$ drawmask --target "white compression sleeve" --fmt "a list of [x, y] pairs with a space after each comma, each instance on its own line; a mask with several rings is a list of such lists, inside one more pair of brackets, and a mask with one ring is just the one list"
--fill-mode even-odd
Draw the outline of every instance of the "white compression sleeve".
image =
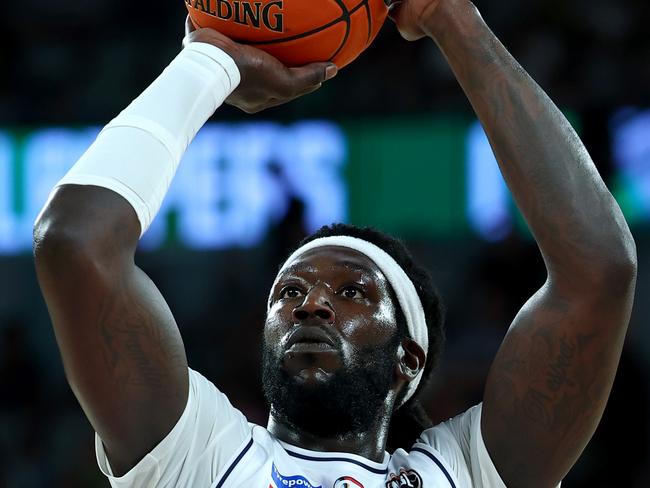
[[215, 46], [203, 43], [190, 43], [148, 88], [102, 130], [95, 141], [79, 160], [55, 187], [68, 184], [93, 185], [108, 188], [124, 197], [133, 206], [141, 225], [141, 235], [146, 231], [159, 209], [183, 154], [200, 128], [240, 82], [239, 70], [230, 56]]

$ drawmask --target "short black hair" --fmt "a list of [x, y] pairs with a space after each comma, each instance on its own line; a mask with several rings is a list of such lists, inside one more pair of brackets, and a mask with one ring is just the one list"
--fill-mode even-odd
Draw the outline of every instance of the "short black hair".
[[[404, 243], [397, 238], [371, 227], [362, 227], [339, 223], [322, 227], [300, 243], [299, 247], [318, 238], [337, 236], [349, 236], [365, 240], [379, 247], [391, 256], [404, 271], [413, 283], [421, 301], [425, 316], [429, 339], [426, 363], [421, 381], [414, 395], [403, 405], [397, 408], [393, 413], [389, 432], [388, 449], [392, 451], [398, 447], [409, 448], [424, 429], [429, 427], [431, 423], [417, 399], [419, 394], [425, 386], [438, 363], [443, 350], [445, 338], [444, 320], [445, 310], [440, 296], [427, 269], [417, 263]], [[398, 314], [398, 326], [400, 331], [407, 335], [406, 320], [393, 291], [393, 296]], [[395, 404], [399, 406], [406, 392], [405, 387], [396, 400]]]

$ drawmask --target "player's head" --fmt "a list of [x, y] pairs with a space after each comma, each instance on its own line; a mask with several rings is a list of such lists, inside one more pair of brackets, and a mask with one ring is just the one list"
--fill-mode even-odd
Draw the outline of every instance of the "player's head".
[[[415, 263], [405, 246], [397, 239], [373, 229], [338, 224], [321, 229], [301, 243], [298, 254], [294, 254], [282, 267], [271, 292], [263, 342], [263, 387], [275, 419], [316, 435], [342, 435], [351, 431], [364, 431], [378, 424], [377, 414], [388, 404], [393, 407], [391, 428], [398, 433], [393, 444], [411, 436], [394, 424], [397, 418], [411, 415], [417, 396], [438, 360], [443, 342], [443, 312], [439, 297], [426, 270]], [[388, 255], [385, 260], [369, 252], [339, 245], [319, 245], [310, 249], [305, 244], [316, 245], [333, 236], [347, 236], [359, 239]], [[405, 283], [412, 291], [411, 302], [401, 288], [399, 297], [391, 283]], [[404, 279], [400, 282], [395, 273]]]

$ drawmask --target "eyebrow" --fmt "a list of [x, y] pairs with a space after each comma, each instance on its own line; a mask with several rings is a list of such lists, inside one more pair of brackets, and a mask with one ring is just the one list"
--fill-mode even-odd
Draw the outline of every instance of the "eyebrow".
[[341, 264], [344, 268], [349, 269], [353, 271], [359, 271], [366, 274], [373, 276], [377, 274], [378, 268], [373, 270], [373, 269], [365, 265], [359, 263], [348, 261], [342, 261], [337, 264]]
[[[363, 264], [346, 260], [336, 262], [334, 266], [339, 266], [351, 271], [356, 271], [372, 276], [376, 276], [377, 271]], [[283, 274], [300, 273], [298, 272], [314, 274], [318, 271], [315, 266], [302, 262], [304, 263], [294, 263], [284, 270]]]

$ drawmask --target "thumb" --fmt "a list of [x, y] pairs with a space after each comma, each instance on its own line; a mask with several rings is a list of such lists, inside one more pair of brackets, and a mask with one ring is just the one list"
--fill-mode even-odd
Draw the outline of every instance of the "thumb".
[[336, 64], [329, 62], [321, 62], [317, 63], [312, 63], [304, 66], [288, 68], [294, 83], [294, 87], [298, 93], [309, 87], [317, 85], [332, 78], [336, 75], [338, 70]]
[[390, 3], [388, 9], [388, 18], [392, 21], [396, 23], [397, 23], [397, 17], [399, 12], [399, 8], [400, 6], [403, 2], [402, 0], [397, 0]]

